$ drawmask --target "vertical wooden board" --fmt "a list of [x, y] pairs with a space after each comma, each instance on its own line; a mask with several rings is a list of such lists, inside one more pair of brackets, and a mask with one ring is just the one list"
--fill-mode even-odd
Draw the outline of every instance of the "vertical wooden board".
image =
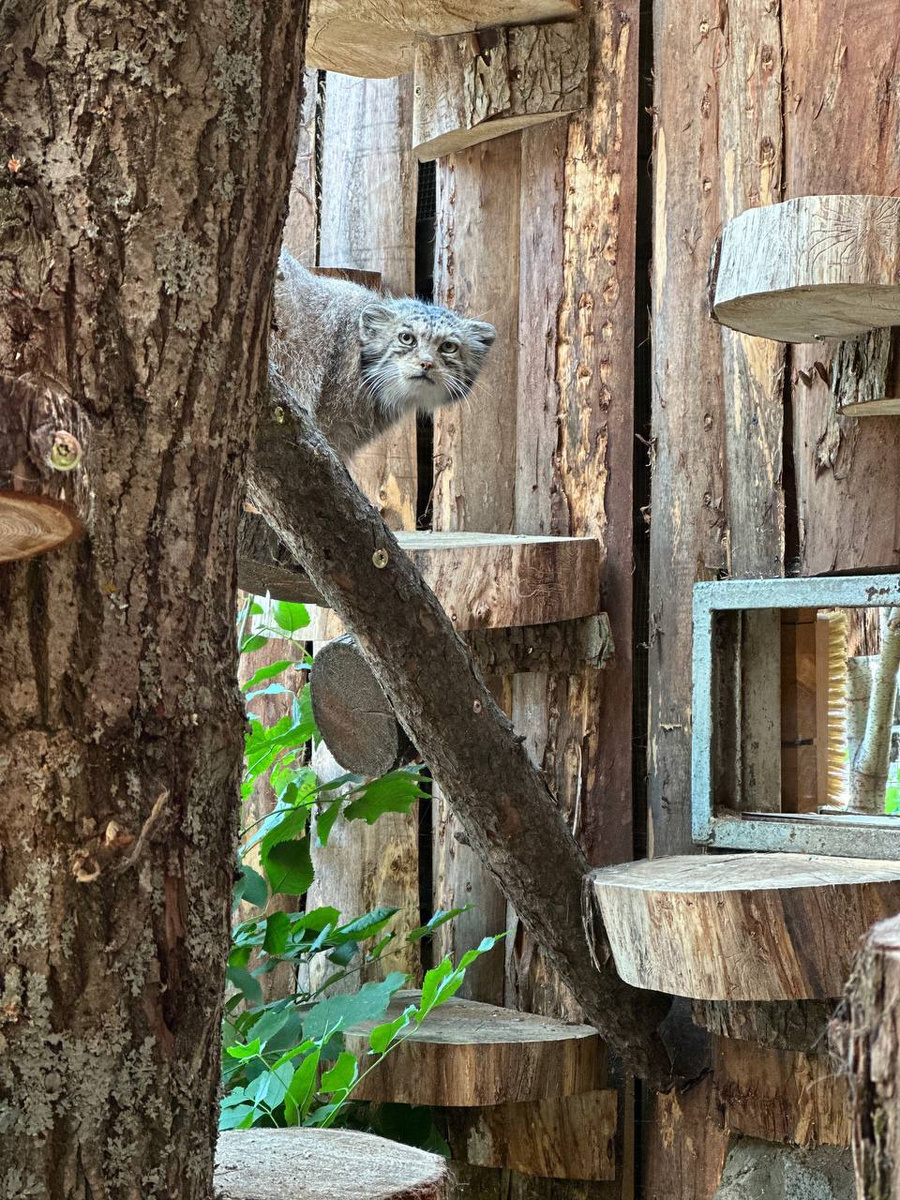
[[815, 610], [782, 610], [781, 641], [781, 668], [782, 672], [781, 713], [782, 809], [786, 812], [816, 812], [820, 787], [817, 765], [818, 709], [817, 700], [817, 627]]
[[[413, 82], [411, 76], [382, 80], [361, 79], [329, 73], [326, 82], [325, 120], [322, 159], [322, 208], [320, 222], [319, 266], [381, 271], [384, 289], [400, 296], [415, 292], [415, 224], [418, 168], [412, 153], [411, 135]], [[417, 485], [415, 417], [410, 417], [356, 456], [351, 472], [356, 480], [393, 529], [415, 528]]]
[[[692, 643], [691, 596], [694, 583], [727, 575], [772, 576], [782, 573], [784, 520], [781, 490], [782, 394], [781, 350], [718, 329], [708, 317], [707, 280], [710, 255], [724, 219], [745, 207], [780, 200], [782, 43], [778, 4], [757, 0], [712, 4], [704, 0], [654, 0], [655, 95], [652, 391], [653, 395], [649, 666], [649, 844], [653, 856], [691, 853], [691, 731]], [[714, 1100], [708, 1080], [681, 1096], [648, 1098], [645, 1149], [646, 1200], [710, 1200], [719, 1184], [727, 1139], [713, 1128]]]
[[[788, 198], [810, 194], [863, 193], [896, 195], [900, 173], [900, 89], [897, 85], [897, 63], [900, 58], [900, 25], [894, 0], [820, 0], [813, 6], [805, 0], [782, 0], [785, 47], [786, 181]], [[838, 416], [828, 384], [821, 379], [813, 364], [823, 362], [827, 375], [835, 346], [821, 345], [794, 347], [792, 382], [801, 562], [804, 574], [861, 567], [894, 566], [900, 559], [900, 500], [894, 466], [900, 447], [900, 423], [894, 418], [860, 420]]]
[[[411, 146], [412, 84], [410, 77], [382, 80], [357, 79], [329, 73], [326, 80], [320, 226], [319, 265], [381, 271], [385, 287], [399, 294], [413, 293], [415, 280], [415, 232], [417, 173]], [[419, 925], [418, 816], [386, 813], [375, 825], [336, 823], [327, 847], [314, 850], [317, 877], [310, 895], [311, 905], [335, 905], [347, 920], [385, 903], [401, 909], [394, 925], [400, 933]], [[415, 529], [417, 482], [415, 422], [412, 418], [358, 455], [351, 468], [355, 480], [393, 528]], [[418, 947], [404, 943], [369, 976], [377, 979], [392, 970], [420, 971]], [[332, 621], [316, 619], [312, 636], [321, 638]]]
[[690, 851], [691, 591], [694, 582], [730, 573], [746, 576], [780, 574], [783, 528], [781, 493], [781, 363], [748, 340], [726, 335], [709, 320], [706, 286], [709, 255], [724, 218], [746, 205], [779, 199], [778, 153], [782, 140], [780, 97], [781, 43], [777, 7], [761, 0], [711, 7], [703, 0], [655, 0], [657, 127], [654, 166], [655, 207], [653, 301], [653, 431], [654, 461], [651, 537], [650, 723], [650, 840], [654, 855]]
[[304, 73], [304, 95], [301, 115], [297, 156], [289, 194], [289, 210], [283, 233], [283, 247], [306, 268], [317, 266], [318, 211], [317, 194], [316, 129], [319, 102], [319, 87], [318, 72], [307, 69]]
[[741, 773], [742, 811], [777, 812], [781, 807], [781, 614], [779, 610], [760, 610], [743, 614], [743, 624], [741, 653], [742, 687], [741, 717], [742, 721]]
[[[475, 391], [469, 401], [434, 414], [434, 528], [444, 531], [512, 532], [513, 509], [519, 273], [518, 262], [520, 139], [514, 134], [451, 156], [437, 164], [437, 207], [435, 300], [466, 315], [488, 320], [497, 327], [497, 338]], [[506, 902], [490, 874], [475, 853], [457, 839], [461, 828], [452, 812], [452, 805], [436, 788], [434, 802], [433, 872], [435, 909], [472, 903], [475, 909], [442, 929], [435, 941], [435, 954], [458, 957], [485, 937], [506, 929]], [[465, 994], [479, 1000], [502, 1004], [505, 992], [503, 958], [498, 952], [475, 963], [466, 977]], [[511, 680], [497, 681], [495, 696], [504, 711], [511, 712]]]
[[512, 533], [514, 518], [515, 445], [519, 268], [518, 253], [519, 221], [520, 135], [512, 134], [446, 158], [437, 164], [438, 222], [436, 237], [435, 301], [468, 316], [489, 321], [497, 327], [497, 338], [472, 395], [465, 403], [436, 412], [434, 423], [434, 524], [436, 529]]

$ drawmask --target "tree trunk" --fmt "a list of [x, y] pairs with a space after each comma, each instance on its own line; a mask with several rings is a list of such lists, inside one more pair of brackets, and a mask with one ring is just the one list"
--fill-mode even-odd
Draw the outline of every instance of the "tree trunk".
[[442, 608], [402, 552], [387, 526], [354, 486], [333, 453], [286, 390], [278, 390], [274, 407], [263, 415], [248, 478], [250, 501], [266, 516], [329, 603], [353, 631], [390, 698], [409, 735], [454, 805], [468, 838], [595, 1025], [620, 1054], [631, 1071], [659, 1087], [671, 1084], [669, 1060], [656, 1030], [669, 1006], [662, 996], [629, 988], [618, 979], [608, 955], [599, 971], [590, 961], [582, 918], [582, 883], [588, 867], [542, 778], [488, 692]]
[[297, 0], [155, 3], [32, 0], [28, 5], [0, 5], [0, 372], [52, 378], [75, 399], [86, 423], [92, 500], [86, 538], [44, 557], [0, 568], [0, 1040], [0, 1196], [70, 1200], [211, 1200], [220, 1035], [244, 720], [235, 680], [235, 547], [244, 455], [267, 341], [271, 283], [294, 152], [307, 5]]
[[884, 815], [890, 756], [891, 738], [897, 694], [897, 678], [900, 667], [900, 607], [884, 612], [881, 649], [873, 676], [864, 736], [851, 768], [850, 811], [876, 815]]

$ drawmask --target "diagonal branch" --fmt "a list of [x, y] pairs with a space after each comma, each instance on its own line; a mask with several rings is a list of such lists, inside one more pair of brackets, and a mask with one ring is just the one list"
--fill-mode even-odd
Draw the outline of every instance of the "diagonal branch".
[[588, 866], [547, 786], [506, 717], [497, 708], [446, 614], [379, 515], [354, 485], [347, 472], [281, 383], [273, 402], [262, 415], [248, 478], [248, 499], [263, 514], [310, 577], [317, 590], [353, 632], [394, 706], [396, 713], [454, 807], [469, 840], [592, 1021], [631, 1072], [659, 1088], [672, 1086], [670, 1062], [657, 1030], [669, 1007], [669, 998], [631, 988], [617, 977], [609, 954], [599, 969], [591, 962], [582, 916], [582, 885]]

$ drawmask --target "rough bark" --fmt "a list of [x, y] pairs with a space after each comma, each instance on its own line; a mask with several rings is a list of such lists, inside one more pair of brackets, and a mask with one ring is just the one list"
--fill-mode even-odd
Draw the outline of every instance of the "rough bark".
[[[634, 1073], [660, 1087], [670, 1083], [669, 1060], [656, 1031], [668, 1008], [668, 999], [624, 986], [607, 960], [598, 971], [589, 960], [581, 914], [582, 882], [587, 863], [557, 811], [552, 795], [482, 682], [442, 608], [422, 582], [383, 521], [365, 501], [298, 405], [291, 412], [269, 408], [262, 416], [255, 453], [267, 465], [265, 474], [249, 467], [249, 499], [266, 516], [325, 597], [357, 637], [410, 736], [432, 768], [436, 781], [452, 799], [468, 838], [595, 1024]], [[278, 393], [275, 406], [286, 410], [291, 396]]]
[[0, 372], [34, 372], [54, 379], [75, 398], [90, 429], [92, 502], [88, 538], [31, 563], [0, 567], [0, 854], [0, 1195], [70, 1200], [210, 1200], [218, 1091], [220, 1026], [244, 722], [236, 681], [234, 552], [245, 454], [269, 323], [271, 282], [294, 148], [307, 5], [285, 0], [257, 7], [235, 0], [214, 7], [196, 0], [153, 5], [37, 0], [0, 9]]
[[873, 927], [861, 952], [848, 987], [844, 1009], [832, 1030], [833, 1046], [845, 1063], [851, 1078], [853, 1114], [853, 1147], [859, 1200], [896, 1200], [900, 1195], [900, 1116], [897, 1087], [898, 1063], [898, 1005], [900, 1001], [900, 918], [893, 918]]

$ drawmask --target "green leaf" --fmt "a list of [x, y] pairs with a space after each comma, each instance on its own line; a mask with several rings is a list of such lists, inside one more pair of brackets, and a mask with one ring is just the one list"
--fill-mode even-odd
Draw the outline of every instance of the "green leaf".
[[317, 842], [322, 847], [326, 847], [332, 830], [343, 804], [343, 797], [339, 797], [323, 810], [317, 814], [315, 827]]
[[356, 1057], [351, 1053], [344, 1050], [340, 1055], [334, 1067], [324, 1073], [321, 1080], [321, 1089], [325, 1092], [331, 1093], [341, 1091], [348, 1091], [357, 1080], [359, 1072]]
[[266, 952], [271, 955], [282, 955], [286, 949], [288, 939], [291, 929], [291, 920], [286, 912], [274, 912], [268, 916], [265, 923], [266, 929], [263, 945]]
[[348, 941], [359, 942], [380, 933], [399, 911], [399, 908], [383, 906], [376, 909], [335, 930], [332, 939], [335, 944], [341, 944]]
[[239, 652], [241, 654], [248, 654], [260, 649], [267, 645], [269, 639], [261, 634], [251, 634], [241, 641]]
[[406, 768], [387, 774], [362, 787], [353, 801], [344, 808], [344, 817], [348, 820], [365, 820], [369, 825], [374, 824], [382, 814], [390, 812], [406, 814], [419, 799], [428, 796], [421, 786], [422, 778], [421, 768]]
[[408, 941], [415, 942], [433, 934], [436, 929], [463, 914], [472, 910], [474, 906], [469, 904], [464, 906], [448, 910], [438, 910], [425, 925], [411, 931], [407, 936]]
[[247, 1060], [257, 1056], [261, 1053], [262, 1046], [259, 1038], [257, 1038], [245, 1045], [236, 1045], [228, 1047], [227, 1052], [229, 1056], [237, 1060]]
[[251, 1004], [258, 1004], [262, 1002], [262, 992], [258, 981], [244, 968], [229, 967], [226, 972], [227, 979]]
[[388, 1009], [392, 996], [406, 984], [409, 976], [399, 972], [392, 972], [384, 981], [367, 983], [355, 994], [332, 996], [316, 1004], [304, 1017], [304, 1036], [320, 1039], [336, 1029], [348, 1029], [361, 1022], [379, 1019]]
[[261, 875], [248, 865], [242, 864], [240, 868], [242, 879], [236, 886], [240, 887], [243, 881], [242, 898], [245, 902], [257, 907], [262, 907], [268, 902], [268, 888], [266, 882]]
[[263, 1050], [267, 1047], [270, 1041], [285, 1027], [292, 1015], [290, 1009], [284, 1008], [280, 1010], [271, 1010], [264, 1012], [260, 1019], [253, 1025], [252, 1031]]
[[282, 1104], [286, 1098], [295, 1074], [294, 1067], [288, 1062], [274, 1069], [267, 1070], [255, 1083], [253, 1091], [253, 1098], [256, 1104], [273, 1110]]
[[285, 1099], [285, 1110], [287, 1125], [292, 1126], [298, 1124], [300, 1119], [305, 1119], [314, 1096], [321, 1051], [317, 1049], [303, 1060], [295, 1072]]
[[383, 1054], [397, 1035], [413, 1021], [417, 1013], [417, 1008], [413, 1005], [406, 1008], [402, 1014], [392, 1022], [378, 1026], [371, 1031], [369, 1039], [370, 1048], [374, 1054]]
[[425, 1016], [434, 1005], [441, 984], [453, 971], [452, 959], [447, 955], [438, 966], [428, 971], [424, 977], [419, 1008], [420, 1018]]
[[218, 1127], [220, 1131], [228, 1131], [238, 1129], [247, 1129], [252, 1127], [255, 1111], [254, 1106], [242, 1103], [237, 1106], [222, 1110]]
[[276, 678], [294, 666], [293, 660], [283, 660], [261, 668], [247, 681], [242, 686], [242, 691], [251, 692], [261, 684]]
[[264, 844], [263, 857], [263, 866], [273, 892], [293, 896], [302, 896], [307, 892], [314, 878], [310, 839], [306, 837], [300, 840], [280, 842], [267, 851]]
[[304, 628], [310, 624], [310, 616], [305, 606], [299, 603], [276, 601], [273, 606], [274, 619], [280, 628], [291, 635]]

